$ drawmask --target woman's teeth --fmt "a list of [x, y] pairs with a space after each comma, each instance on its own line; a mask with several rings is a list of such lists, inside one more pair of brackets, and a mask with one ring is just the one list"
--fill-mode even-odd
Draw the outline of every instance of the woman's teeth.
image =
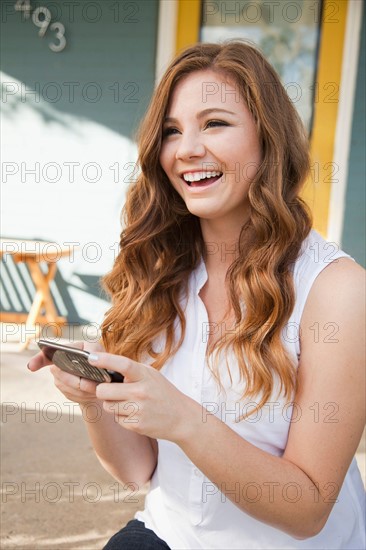
[[210, 182], [206, 180], [212, 179], [210, 178], [215, 178], [216, 182], [217, 178], [222, 176], [222, 172], [215, 171], [211, 171], [209, 172], [199, 172], [189, 173], [183, 174], [183, 179], [190, 185], [193, 183], [198, 183], [198, 182], [206, 184]]

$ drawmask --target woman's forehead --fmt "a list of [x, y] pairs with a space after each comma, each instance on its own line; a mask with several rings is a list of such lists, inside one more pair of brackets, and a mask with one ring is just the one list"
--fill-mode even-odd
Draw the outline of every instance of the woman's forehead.
[[191, 100], [209, 105], [213, 102], [226, 103], [240, 103], [242, 100], [239, 87], [233, 78], [228, 74], [223, 72], [209, 69], [192, 72], [180, 79], [172, 90], [169, 103], [169, 109], [174, 108], [177, 104], [183, 102], [188, 104]]

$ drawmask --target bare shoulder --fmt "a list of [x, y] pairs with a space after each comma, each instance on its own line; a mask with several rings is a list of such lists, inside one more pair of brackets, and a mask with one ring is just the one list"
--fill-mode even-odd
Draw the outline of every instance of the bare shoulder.
[[328, 277], [335, 277], [337, 276], [342, 277], [346, 275], [357, 277], [361, 278], [365, 276], [365, 269], [360, 265], [356, 262], [350, 258], [346, 257], [342, 257], [329, 263], [327, 267], [322, 271], [318, 278], [323, 276], [323, 278]]
[[351, 259], [346, 257], [342, 257], [328, 264], [321, 272], [318, 276], [314, 284], [314, 285], [319, 287], [327, 285], [330, 281], [338, 282], [339, 284], [349, 283], [352, 281], [357, 282], [361, 285], [365, 282], [365, 269], [357, 263]]
[[299, 378], [301, 379], [315, 369], [317, 373], [324, 372], [329, 368], [329, 374], [334, 380], [342, 370], [346, 375], [352, 371], [364, 375], [365, 312], [366, 300], [365, 294], [366, 282], [366, 273], [362, 266], [348, 258], [341, 258], [326, 266], [316, 278], [310, 290], [304, 309], [300, 325], [300, 368]]
[[365, 304], [366, 272], [364, 268], [349, 258], [340, 258], [325, 267], [317, 277], [314, 282], [310, 291], [304, 310], [301, 325], [305, 325], [315, 318], [333, 315], [340, 316], [348, 315], [353, 316], [361, 315], [364, 310]]
[[365, 309], [366, 301], [365, 291], [366, 285], [366, 272], [360, 265], [348, 258], [340, 258], [323, 269], [314, 282], [308, 296], [302, 316], [300, 328], [300, 363], [303, 367], [300, 377], [304, 372], [304, 364], [307, 364], [307, 370], [311, 370], [312, 365], [315, 369], [320, 360], [324, 366], [332, 356], [333, 371], [334, 365], [343, 358], [344, 368], [350, 368], [350, 362], [355, 369], [364, 370]]

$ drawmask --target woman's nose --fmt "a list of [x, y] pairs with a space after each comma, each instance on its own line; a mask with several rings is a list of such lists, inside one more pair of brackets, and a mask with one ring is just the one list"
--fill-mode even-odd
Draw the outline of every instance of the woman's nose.
[[176, 153], [176, 160], [184, 160], [189, 159], [195, 157], [204, 157], [206, 150], [204, 144], [199, 134], [195, 133], [188, 133], [181, 134], [178, 145]]

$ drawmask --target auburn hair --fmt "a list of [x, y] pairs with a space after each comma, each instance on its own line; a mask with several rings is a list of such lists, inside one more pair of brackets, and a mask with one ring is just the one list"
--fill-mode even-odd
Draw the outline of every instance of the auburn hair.
[[[187, 293], [189, 276], [206, 253], [198, 218], [189, 212], [184, 202], [169, 181], [159, 162], [163, 136], [163, 123], [172, 93], [179, 81], [190, 73], [209, 69], [225, 75], [236, 84], [256, 124], [263, 160], [249, 188], [250, 216], [244, 221], [238, 242], [237, 255], [227, 271], [226, 282], [232, 311], [235, 316], [235, 331], [226, 334], [208, 350], [209, 358], [217, 357], [222, 350], [234, 350], [245, 387], [244, 397], [260, 396], [259, 409], [270, 397], [277, 381], [285, 397], [291, 398], [296, 387], [295, 367], [283, 344], [282, 333], [293, 309], [295, 300], [292, 270], [303, 242], [311, 228], [311, 216], [299, 193], [309, 171], [308, 139], [301, 120], [274, 70], [259, 51], [247, 42], [235, 40], [220, 44], [200, 43], [186, 49], [175, 58], [167, 69], [156, 89], [138, 134], [139, 175], [128, 191], [123, 211], [123, 227], [120, 239], [120, 251], [112, 270], [103, 280], [104, 287], [113, 300], [102, 325], [102, 338], [107, 351], [141, 361], [147, 354], [152, 358], [151, 365], [159, 370], [182, 344], [186, 325], [181, 298]], [[219, 383], [221, 379], [216, 367], [211, 367]]]

